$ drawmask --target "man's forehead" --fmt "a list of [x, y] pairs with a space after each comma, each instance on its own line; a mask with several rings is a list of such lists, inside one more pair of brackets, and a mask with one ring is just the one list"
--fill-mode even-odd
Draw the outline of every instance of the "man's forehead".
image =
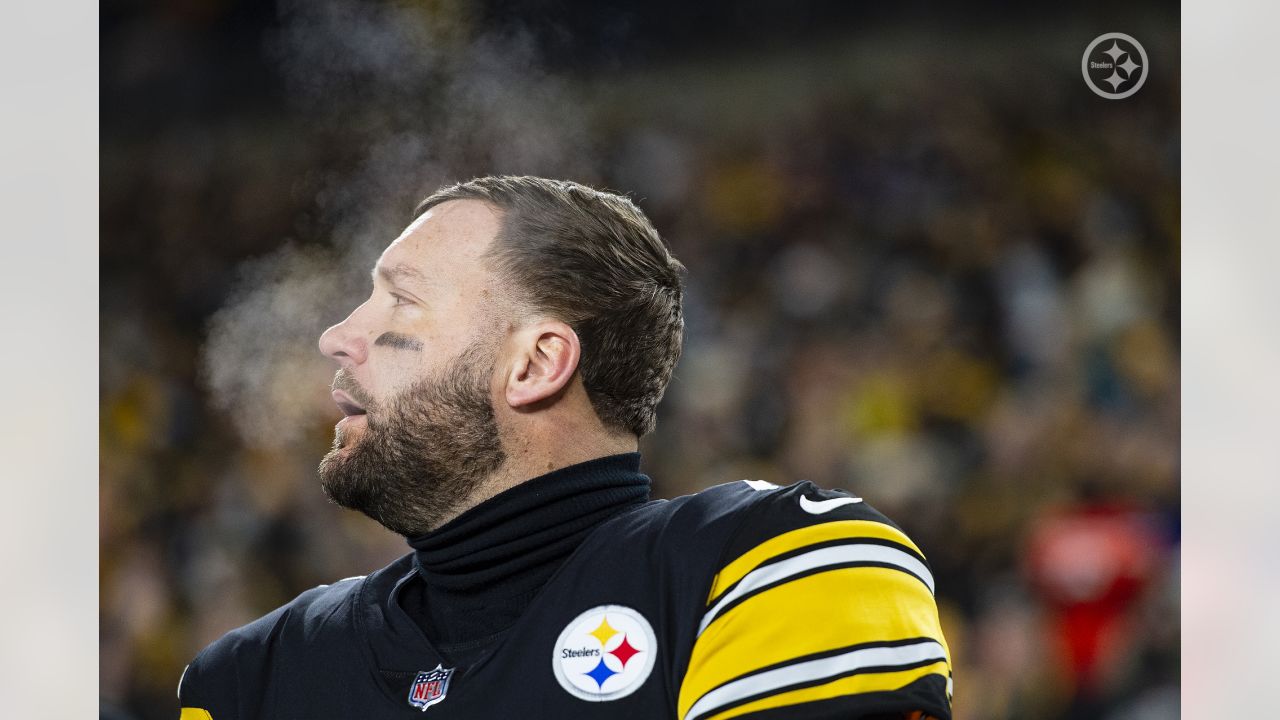
[[456, 244], [467, 243], [485, 244], [500, 230], [501, 220], [499, 211], [488, 203], [474, 199], [459, 199], [446, 201], [432, 207], [417, 218], [402, 232], [395, 242], [410, 241], [417, 239], [428, 241], [445, 238]]
[[477, 200], [452, 200], [433, 207], [416, 219], [384, 250], [373, 271], [374, 275], [411, 277], [414, 273], [425, 274], [428, 270], [443, 271], [474, 262], [485, 252], [501, 227], [500, 214], [489, 205]]

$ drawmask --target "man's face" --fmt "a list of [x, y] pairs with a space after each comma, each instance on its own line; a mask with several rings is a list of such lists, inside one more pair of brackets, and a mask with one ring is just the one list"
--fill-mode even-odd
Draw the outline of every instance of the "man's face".
[[437, 205], [417, 220], [386, 249], [374, 267], [373, 294], [344, 321], [328, 329], [320, 339], [320, 350], [340, 364], [333, 386], [333, 397], [346, 416], [337, 424], [334, 446], [319, 465], [322, 484], [334, 502], [366, 513], [394, 531], [407, 536], [426, 532], [465, 501], [480, 481], [500, 466], [504, 457], [492, 406], [494, 366], [501, 336], [492, 277], [481, 257], [501, 226], [496, 213], [480, 201], [462, 200]]

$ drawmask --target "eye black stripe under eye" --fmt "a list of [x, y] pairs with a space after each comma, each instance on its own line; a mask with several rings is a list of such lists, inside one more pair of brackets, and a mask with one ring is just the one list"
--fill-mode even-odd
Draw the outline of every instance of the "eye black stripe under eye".
[[417, 339], [403, 334], [392, 332], [386, 332], [381, 335], [374, 341], [374, 345], [389, 347], [397, 349], [413, 351], [422, 351], [424, 348], [423, 343]]

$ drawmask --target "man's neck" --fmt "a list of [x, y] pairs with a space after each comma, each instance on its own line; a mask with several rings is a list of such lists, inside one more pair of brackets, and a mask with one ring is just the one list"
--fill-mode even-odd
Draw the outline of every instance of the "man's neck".
[[432, 532], [408, 538], [420, 581], [406, 583], [397, 601], [413, 617], [438, 651], [457, 664], [469, 665], [525, 611], [534, 596], [586, 538], [604, 522], [649, 499], [650, 479], [639, 472], [639, 453], [619, 453], [567, 466], [521, 483]]
[[506, 458], [498, 469], [479, 484], [466, 500], [439, 518], [433, 530], [443, 526], [463, 513], [503, 492], [534, 478], [567, 467], [601, 457], [638, 451], [638, 439], [632, 434], [601, 435], [588, 442], [575, 441], [565, 433], [556, 443], [537, 443], [529, 442], [513, 447], [508, 443]]

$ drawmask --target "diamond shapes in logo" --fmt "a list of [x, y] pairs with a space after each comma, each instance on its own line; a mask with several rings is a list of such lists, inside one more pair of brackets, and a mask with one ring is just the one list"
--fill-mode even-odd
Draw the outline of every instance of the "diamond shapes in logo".
[[634, 609], [618, 605], [602, 605], [583, 612], [565, 627], [556, 643], [552, 660], [554, 673], [558, 681], [567, 692], [581, 699], [594, 702], [618, 699], [630, 695], [642, 686], [654, 668], [657, 651], [657, 639], [647, 619]]
[[1085, 82], [1094, 93], [1106, 99], [1124, 99], [1136, 93], [1145, 83], [1150, 70], [1145, 49], [1136, 39], [1124, 33], [1112, 32], [1098, 36], [1086, 48], [1081, 60], [1081, 69]]
[[614, 675], [619, 674], [618, 672], [611, 669], [607, 666], [603, 658], [601, 658], [596, 666], [590, 672], [583, 673], [594, 680], [599, 688], [602, 689], [605, 681]]
[[618, 659], [624, 669], [628, 661], [641, 652], [629, 643], [626, 636], [624, 635], [622, 642], [616, 647], [611, 650], [607, 651], [607, 654], [612, 655]]
[[606, 645], [610, 639], [618, 632], [608, 624], [607, 614], [601, 621], [600, 625], [589, 634], [597, 638], [602, 646]]

